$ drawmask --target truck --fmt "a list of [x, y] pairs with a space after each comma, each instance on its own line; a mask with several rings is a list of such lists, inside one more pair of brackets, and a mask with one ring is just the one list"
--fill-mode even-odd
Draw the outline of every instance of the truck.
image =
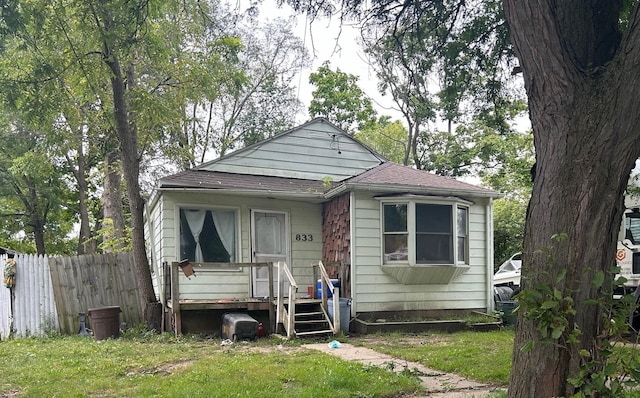
[[620, 270], [620, 275], [628, 280], [625, 284], [626, 292], [630, 293], [635, 291], [640, 283], [640, 197], [626, 195], [625, 198], [625, 205], [626, 209], [624, 214], [619, 233], [616, 254], [616, 263]]
[[[616, 254], [615, 256], [616, 264], [619, 268], [619, 276], [625, 277], [626, 281], [622, 287], [617, 288], [614, 292], [614, 299], [618, 299], [627, 294], [634, 294], [636, 303], [640, 305], [640, 289], [638, 289], [640, 282], [640, 197], [637, 195], [631, 195], [627, 194], [625, 197], [625, 210], [619, 232]], [[637, 307], [629, 316], [629, 324], [636, 332], [640, 331], [640, 312]]]

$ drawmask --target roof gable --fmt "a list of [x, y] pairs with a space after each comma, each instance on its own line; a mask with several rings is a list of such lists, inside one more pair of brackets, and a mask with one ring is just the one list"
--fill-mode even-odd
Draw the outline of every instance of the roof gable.
[[386, 159], [323, 118], [316, 118], [307, 123], [280, 134], [197, 167], [196, 170], [202, 170], [232, 173], [281, 177], [301, 179], [341, 181], [359, 174], [382, 163]]

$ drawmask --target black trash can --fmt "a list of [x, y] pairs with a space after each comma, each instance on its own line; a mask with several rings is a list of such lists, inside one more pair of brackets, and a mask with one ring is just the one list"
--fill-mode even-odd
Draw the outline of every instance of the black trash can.
[[514, 312], [517, 307], [517, 301], [509, 300], [507, 301], [499, 301], [495, 304], [497, 304], [496, 309], [502, 312], [502, 320], [505, 325], [516, 325], [517, 318], [517, 314]]
[[91, 326], [95, 340], [105, 340], [109, 338], [118, 338], [120, 334], [120, 322], [119, 317], [121, 310], [119, 306], [109, 306], [105, 307], [93, 308], [88, 310], [88, 314], [91, 319]]

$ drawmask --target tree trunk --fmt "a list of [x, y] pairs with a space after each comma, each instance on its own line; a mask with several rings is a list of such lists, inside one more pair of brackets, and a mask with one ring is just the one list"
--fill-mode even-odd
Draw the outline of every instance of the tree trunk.
[[147, 257], [144, 236], [144, 200], [140, 194], [139, 175], [140, 160], [138, 155], [137, 136], [131, 127], [128, 114], [128, 108], [126, 100], [126, 88], [118, 58], [113, 54], [106, 62], [113, 73], [111, 81], [113, 96], [117, 135], [119, 139], [121, 157], [129, 202], [131, 218], [132, 248], [138, 283], [138, 289], [145, 321], [150, 329], [161, 330], [160, 325], [156, 323], [159, 318], [157, 300], [153, 289], [151, 275]]
[[88, 200], [88, 185], [86, 171], [86, 158], [84, 154], [83, 146], [84, 142], [80, 139], [80, 145], [78, 145], [78, 154], [76, 159], [77, 165], [77, 169], [73, 169], [73, 162], [69, 161], [69, 165], [72, 169], [77, 182], [79, 197], [79, 208], [80, 228], [77, 255], [89, 254], [94, 254], [96, 251], [96, 242], [92, 238], [90, 221], [89, 217]]
[[[113, 18], [105, 6], [107, 2], [102, 0], [101, 18], [104, 24], [105, 35], [103, 60], [113, 74], [110, 80], [112, 91], [115, 123], [120, 149], [120, 154], [127, 191], [131, 216], [132, 249], [138, 286], [139, 295], [144, 318], [149, 329], [160, 331], [160, 323], [162, 307], [158, 303], [153, 289], [151, 273], [146, 252], [144, 233], [144, 204], [139, 183], [140, 159], [138, 144], [137, 130], [133, 127], [129, 115], [129, 110], [126, 93], [127, 87], [118, 56], [107, 40], [108, 36], [115, 30]], [[133, 86], [132, 67], [127, 82]]]
[[43, 209], [39, 201], [39, 195], [34, 182], [30, 179], [26, 177], [25, 182], [27, 189], [27, 196], [23, 200], [24, 203], [29, 215], [29, 225], [33, 228], [34, 240], [36, 248], [36, 253], [39, 255], [46, 255], [45, 234], [45, 228], [47, 216], [47, 208]]
[[105, 156], [104, 164], [104, 171], [105, 175], [104, 184], [104, 190], [102, 198], [103, 202], [103, 229], [104, 231], [103, 238], [105, 242], [105, 252], [119, 251], [124, 249], [127, 245], [124, 240], [125, 236], [125, 223], [123, 209], [121, 183], [121, 168], [115, 153], [111, 152]]
[[[611, 36], [611, 26], [616, 24], [619, 16], [613, 6], [615, 2], [586, 2], [579, 0], [565, 2], [504, 0], [505, 10], [515, 48], [523, 71], [536, 150], [536, 176], [527, 214], [524, 245], [522, 295], [539, 292], [546, 286], [573, 300], [575, 313], [561, 312], [570, 327], [560, 338], [551, 343], [543, 341], [539, 319], [527, 318], [526, 313], [535, 309], [521, 304], [516, 331], [509, 393], [509, 397], [545, 397], [570, 396], [574, 391], [566, 379], [577, 375], [581, 364], [580, 349], [596, 353], [604, 319], [601, 306], [588, 303], [611, 293], [611, 277], [601, 287], [594, 283], [599, 272], [609, 276], [615, 259], [616, 239], [623, 213], [623, 196], [631, 169], [640, 154], [640, 127], [637, 115], [640, 110], [636, 87], [640, 87], [640, 71], [636, 66], [640, 60], [640, 42], [637, 29], [628, 33], [617, 52], [620, 37]], [[567, 335], [574, 323], [581, 333], [577, 343], [566, 342]], [[629, 23], [629, 27], [636, 27], [637, 11]], [[531, 342], [535, 343], [529, 351], [520, 349]]]

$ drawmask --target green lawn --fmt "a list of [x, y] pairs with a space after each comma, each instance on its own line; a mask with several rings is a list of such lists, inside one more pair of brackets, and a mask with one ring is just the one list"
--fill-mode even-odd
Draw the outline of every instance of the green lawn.
[[454, 373], [479, 381], [499, 386], [508, 386], [514, 335], [512, 327], [504, 330], [488, 332], [461, 332], [448, 334], [436, 333], [407, 336], [401, 335], [365, 336], [355, 343], [369, 348], [410, 361], [417, 362], [425, 366], [442, 371]]
[[125, 336], [119, 339], [97, 342], [88, 337], [64, 337], [19, 339], [0, 342], [0, 395], [27, 397], [247, 397], [394, 397], [421, 391], [420, 381], [410, 375], [398, 375], [386, 370], [343, 361], [331, 356], [312, 350], [301, 349], [298, 342], [289, 343], [276, 339], [263, 339], [257, 343], [239, 344], [222, 347], [219, 340], [205, 340], [193, 338], [176, 339], [168, 335]]

